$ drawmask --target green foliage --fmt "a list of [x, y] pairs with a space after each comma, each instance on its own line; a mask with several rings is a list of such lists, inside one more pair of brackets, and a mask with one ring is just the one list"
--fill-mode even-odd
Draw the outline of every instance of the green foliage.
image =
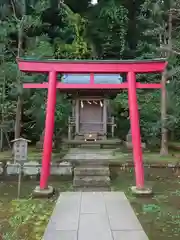
[[[117, 0], [99, 0], [97, 5], [92, 6], [88, 0], [79, 2], [70, 0], [61, 1], [53, 0], [33, 0], [7, 1], [0, 2], [0, 84], [2, 87], [0, 93], [0, 111], [1, 121], [5, 122], [14, 121], [16, 113], [16, 103], [18, 95], [23, 97], [23, 117], [22, 115], [23, 134], [29, 138], [38, 139], [44, 127], [45, 111], [45, 106], [47, 90], [30, 90], [22, 88], [22, 82], [42, 82], [47, 81], [47, 76], [42, 74], [19, 74], [16, 62], [16, 58], [18, 51], [25, 56], [38, 59], [47, 58], [86, 59], [90, 58], [105, 59], [124, 59], [130, 56], [139, 59], [152, 58], [165, 56], [167, 52], [161, 51], [160, 46], [167, 43], [168, 27], [167, 29], [169, 9], [173, 9], [173, 20], [172, 39], [173, 49], [177, 50], [180, 49], [179, 33], [179, 11], [180, 7], [178, 1], [159, 1], [139, 0], [135, 3], [131, 1]], [[151, 145], [155, 145], [159, 144], [161, 124], [160, 119], [160, 92], [156, 90], [151, 91], [145, 90], [138, 91], [138, 98], [140, 109], [142, 137], [144, 141]], [[174, 139], [178, 139], [180, 135], [179, 88], [179, 67], [180, 62], [179, 55], [170, 54], [169, 59], [169, 83], [167, 87], [168, 93], [168, 116], [167, 127], [170, 133], [173, 133]], [[113, 113], [117, 120], [117, 128], [116, 133], [119, 137], [124, 139], [129, 129], [130, 125], [128, 117], [128, 99], [127, 92], [121, 92], [112, 103], [112, 107]], [[63, 95], [57, 97], [56, 118], [56, 135], [64, 134], [67, 129], [67, 119], [71, 110], [70, 101]], [[143, 82], [156, 82], [160, 81], [161, 75], [152, 74], [137, 76], [138, 81]], [[18, 33], [21, 29], [22, 41], [21, 51], [18, 50]]]
[[144, 213], [153, 212], [159, 212], [160, 210], [160, 206], [159, 206], [155, 204], [144, 204], [143, 207], [143, 211]]
[[90, 48], [85, 38], [85, 31], [87, 23], [87, 21], [78, 14], [73, 13], [67, 6], [64, 6], [65, 15], [64, 17], [64, 21], [68, 23], [68, 27], [72, 30], [72, 41], [67, 43], [66, 41], [62, 41], [62, 39], [56, 39], [56, 55], [58, 58], [73, 59], [79, 59], [88, 58], [90, 55]]
[[[0, 92], [1, 104], [1, 108], [2, 112], [1, 117], [2, 121], [8, 121], [15, 118], [16, 110], [16, 102], [17, 96], [22, 95], [24, 99], [24, 107], [23, 118], [25, 121], [23, 124], [23, 131], [25, 135], [31, 133], [31, 136], [27, 138], [37, 139], [43, 130], [45, 114], [46, 91], [23, 90], [21, 82], [41, 82], [46, 81], [47, 77], [43, 75], [39, 75], [19, 74], [16, 62], [17, 48], [18, 48], [17, 29], [23, 28], [23, 33], [22, 44], [24, 56], [38, 59], [45, 58], [53, 58], [58, 56], [62, 57], [64, 51], [60, 52], [60, 48], [52, 38], [50, 31], [51, 28], [54, 23], [52, 18], [46, 14], [50, 6], [48, 1], [42, 0], [44, 1], [22, 1], [22, 5], [20, 2], [10, 2], [6, 6], [5, 2], [2, 9], [3, 11], [5, 7], [11, 10], [5, 18], [3, 14], [1, 18], [0, 45], [0, 62], [2, 71], [0, 73], [0, 81], [4, 86], [5, 92]], [[86, 54], [86, 44], [81, 35], [81, 26], [84, 20], [79, 16], [72, 13], [73, 17], [68, 17], [68, 7], [65, 6], [62, 10], [61, 7], [58, 12], [55, 12], [59, 22], [56, 22], [57, 28], [54, 32], [57, 32], [62, 40], [65, 47], [68, 40], [63, 35], [65, 30], [69, 29], [71, 34], [75, 40], [73, 43], [69, 44], [70, 48], [69, 54], [71, 54], [73, 47], [74, 49], [74, 55], [81, 59], [81, 55]], [[64, 96], [57, 99], [56, 124], [56, 132], [60, 133], [66, 124], [69, 111], [68, 102]], [[64, 26], [58, 26], [65, 17], [66, 15], [66, 21]], [[61, 124], [60, 128], [57, 123]], [[26, 11], [27, 14], [23, 15]]]
[[123, 53], [125, 48], [125, 44], [127, 31], [127, 24], [128, 20], [127, 13], [127, 9], [124, 8], [119, 1], [113, 0], [107, 1], [101, 1], [91, 10], [89, 19], [88, 36], [91, 41], [95, 47], [96, 57], [103, 59], [119, 59], [123, 57]]

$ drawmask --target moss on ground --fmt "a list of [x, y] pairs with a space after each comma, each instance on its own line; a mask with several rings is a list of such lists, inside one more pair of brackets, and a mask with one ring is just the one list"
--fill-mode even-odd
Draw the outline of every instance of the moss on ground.
[[35, 199], [31, 198], [31, 194], [32, 190], [38, 183], [29, 181], [31, 182], [22, 182], [22, 188], [21, 199], [16, 199], [17, 193], [17, 183], [11, 182], [0, 182], [0, 190], [1, 194], [0, 199], [0, 232], [3, 240], [38, 240], [42, 239], [43, 234], [53, 210], [58, 195], [60, 191], [72, 191], [72, 183], [67, 181], [62, 182], [62, 181], [51, 183], [57, 190], [57, 194], [51, 199], [46, 200], [44, 199]]
[[[171, 239], [175, 240], [179, 240], [180, 230], [180, 212], [179, 208], [180, 188], [180, 179], [174, 175], [170, 169], [148, 169], [148, 173], [146, 177], [147, 185], [153, 186], [154, 196], [146, 198], [137, 198], [130, 192], [130, 186], [134, 185], [134, 175], [133, 168], [119, 171], [119, 175], [112, 180], [112, 191], [124, 191], [132, 205], [144, 229], [148, 235], [150, 240], [167, 240]], [[58, 190], [53, 199], [43, 200], [32, 199], [31, 194], [32, 190], [39, 182], [27, 181], [22, 182], [21, 200], [16, 200], [17, 192], [17, 182], [7, 182], [0, 182], [0, 232], [3, 236], [3, 240], [40, 240], [42, 237], [55, 204], [59, 192], [66, 191], [72, 191], [72, 181], [63, 181], [49, 182]]]
[[132, 207], [134, 208], [135, 212], [141, 223], [150, 240], [167, 240], [171, 239], [175, 240], [179, 240], [180, 232], [180, 212], [179, 208], [180, 186], [180, 179], [176, 177], [171, 175], [164, 177], [160, 177], [160, 173], [159, 175], [157, 170], [154, 176], [148, 178], [147, 185], [153, 185], [154, 197], [136, 198], [131, 192], [130, 188], [133, 184], [133, 171], [131, 168], [130, 171], [122, 172], [116, 179], [112, 181], [112, 189], [116, 191], [125, 191], [126, 195], [131, 203]]
[[[40, 161], [42, 157], [42, 150], [35, 149], [37, 148], [32, 146], [28, 148], [28, 160], [31, 161]], [[0, 161], [13, 161], [13, 159], [12, 150], [5, 150], [7, 151], [0, 152]], [[52, 154], [52, 160], [55, 161], [59, 161], [64, 155], [67, 151], [67, 149], [63, 149], [58, 151], [56, 150], [54, 150]]]
[[[168, 156], [162, 156], [157, 152], [144, 152], [143, 154], [143, 158], [145, 163], [163, 163], [163, 162], [167, 163], [171, 163], [180, 162], [180, 152], [175, 150], [170, 152]], [[128, 152], [123, 149], [118, 149], [114, 151], [114, 155], [112, 156], [112, 160], [110, 160], [110, 162], [115, 163], [121, 163], [132, 162], [133, 156], [132, 157], [132, 152]], [[28, 149], [28, 160], [31, 161], [40, 161], [42, 157], [42, 150], [38, 150], [36, 147], [32, 146], [31, 145]], [[69, 149], [65, 148], [61, 150], [54, 150], [52, 154], [52, 161], [60, 161], [65, 154], [66, 154], [68, 150]], [[9, 151], [0, 152], [0, 161], [13, 161], [12, 152], [11, 150], [7, 150]]]
[[42, 200], [28, 199], [26, 200], [15, 200], [10, 202], [9, 205], [9, 214], [8, 223], [6, 227], [7, 229], [5, 233], [3, 235], [3, 239], [6, 240], [20, 240], [27, 239], [38, 240], [42, 239], [43, 234], [46, 226], [48, 222], [50, 216], [51, 216], [54, 205], [54, 201], [52, 200]]
[[[143, 156], [144, 163], [173, 163], [180, 162], [180, 153], [176, 152], [170, 152], [168, 156], [162, 156], [157, 152], [145, 152], [144, 151]], [[126, 153], [118, 151], [117, 150], [114, 154], [114, 159], [110, 162], [121, 163], [132, 162], [133, 158], [133, 157], [132, 153]]]

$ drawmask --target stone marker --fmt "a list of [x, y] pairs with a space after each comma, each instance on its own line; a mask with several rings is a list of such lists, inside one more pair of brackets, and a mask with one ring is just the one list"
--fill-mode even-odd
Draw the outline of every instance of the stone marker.
[[16, 139], [11, 141], [13, 144], [13, 151], [14, 163], [18, 163], [22, 165], [27, 161], [27, 156], [28, 142], [32, 142], [31, 141], [23, 138], [18, 138]]
[[132, 139], [131, 128], [126, 136], [126, 140], [127, 142], [132, 144]]
[[[43, 131], [38, 142], [36, 142], [36, 148], [39, 149], [43, 149], [44, 140], [44, 136], [45, 132]], [[54, 141], [55, 137], [53, 134], [53, 148], [55, 144]]]
[[[133, 145], [132, 143], [132, 139], [131, 128], [126, 136], [126, 146], [128, 149], [132, 149]], [[146, 144], [142, 142], [141, 141], [141, 145], [144, 150], [146, 148]]]
[[38, 142], [36, 144], [36, 148], [38, 149], [42, 149], [43, 148], [44, 136], [44, 131], [43, 131]]

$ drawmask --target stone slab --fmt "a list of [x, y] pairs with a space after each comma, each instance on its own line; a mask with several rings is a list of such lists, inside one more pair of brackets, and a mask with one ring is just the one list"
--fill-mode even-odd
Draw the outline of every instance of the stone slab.
[[108, 220], [108, 216], [105, 214], [82, 214], [80, 220], [80, 222], [78, 234], [78, 240], [113, 240], [111, 231]]
[[126, 196], [123, 192], [111, 192], [109, 195], [109, 192], [103, 192], [103, 196], [106, 203], [109, 204], [112, 202], [117, 201], [115, 202], [126, 201], [128, 202], [128, 200]]
[[110, 225], [112, 230], [116, 231], [135, 230], [142, 230], [142, 227], [135, 214], [132, 208], [127, 199], [125, 199], [126, 197], [121, 194], [120, 196], [110, 195], [108, 196], [106, 193], [106, 207], [109, 218]]
[[[64, 176], [71, 176], [72, 174], [72, 167], [71, 163], [65, 162], [63, 162], [59, 164], [51, 164], [51, 175]], [[40, 173], [41, 169], [41, 164], [40, 164], [36, 161], [28, 161], [30, 162], [25, 162], [23, 166], [23, 172], [24, 176], [36, 176]], [[7, 165], [6, 170], [7, 175], [18, 175], [19, 173], [19, 164], [15, 163], [9, 163], [8, 161]], [[0, 165], [0, 175], [1, 173], [1, 163]]]
[[74, 185], [73, 189], [76, 191], [87, 192], [101, 192], [99, 191], [105, 192], [109, 192], [111, 190], [110, 186], [98, 187], [100, 186], [96, 187], [89, 187], [91, 186], [87, 187], [75, 187]]
[[106, 209], [104, 200], [103, 195], [101, 192], [85, 192], [82, 194], [81, 207], [81, 214], [95, 213], [98, 214], [106, 214]]
[[50, 231], [45, 234], [42, 240], [78, 240], [77, 231], [66, 231], [58, 230], [52, 233], [51, 231], [50, 233]]
[[91, 149], [75, 148], [71, 148], [68, 153], [65, 155], [63, 159], [66, 161], [78, 160], [91, 161], [95, 160], [96, 162], [100, 160], [108, 160], [112, 158], [113, 158], [113, 150], [106, 149], [100, 150], [102, 149]]
[[82, 176], [109, 176], [110, 174], [109, 167], [101, 166], [103, 167], [97, 166], [85, 166], [83, 167], [76, 167], [74, 170], [74, 175], [79, 176], [77, 175]]
[[68, 175], [66, 176], [71, 176], [72, 174], [72, 164], [68, 162], [63, 162], [56, 164], [52, 164], [51, 167], [51, 175], [57, 175], [64, 176]]
[[32, 176], [37, 175], [40, 171], [40, 169], [41, 165], [37, 162], [33, 161], [29, 161], [29, 162], [24, 163], [23, 170], [25, 176], [27, 175], [28, 177], [28, 175]]
[[77, 231], [78, 229], [79, 217], [80, 211], [81, 195], [80, 191], [79, 193], [66, 192], [68, 193], [62, 193], [56, 204], [55, 208], [53, 212], [50, 220], [48, 224], [47, 228], [45, 232], [44, 239], [49, 239], [45, 236], [47, 236], [51, 233], [52, 234], [55, 232], [60, 230], [65, 231]]
[[7, 164], [7, 169], [6, 167], [7, 175], [15, 175], [19, 174], [20, 166], [21, 165], [14, 163], [16, 164], [8, 163]]
[[113, 240], [148, 240], [148, 238], [144, 231], [113, 231]]
[[73, 181], [73, 185], [79, 187], [77, 186], [82, 186], [84, 187], [89, 186], [98, 187], [96, 186], [102, 187], [111, 185], [110, 184], [110, 178], [107, 176], [75, 176]]
[[51, 218], [46, 229], [43, 240], [115, 240], [148, 240], [148, 238], [144, 232], [141, 225], [138, 220], [135, 214], [124, 193], [120, 192], [67, 192], [61, 194], [57, 202]]

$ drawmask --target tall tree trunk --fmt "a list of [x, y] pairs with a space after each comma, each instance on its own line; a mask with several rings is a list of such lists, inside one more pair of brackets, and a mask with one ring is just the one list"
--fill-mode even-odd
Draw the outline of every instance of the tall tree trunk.
[[166, 127], [167, 111], [167, 101], [166, 84], [166, 73], [165, 71], [162, 75], [161, 84], [162, 84], [161, 95], [161, 125], [162, 123], [161, 132], [161, 146], [160, 155], [164, 156], [167, 155], [168, 155], [168, 132]]
[[[0, 151], [3, 151], [4, 141], [3, 142], [4, 138], [3, 126], [5, 119], [4, 120], [5, 115], [4, 117], [5, 111], [4, 107], [5, 95], [5, 84], [6, 80], [5, 76], [4, 76], [2, 88], [2, 100], [1, 105], [2, 103], [1, 112], [1, 121], [0, 136]], [[4, 64], [4, 60], [3, 58], [3, 62]]]
[[[20, 137], [21, 135], [21, 125], [22, 111], [23, 101], [23, 97], [21, 92], [19, 92], [18, 95], [17, 103], [16, 108], [16, 117], [15, 122], [14, 137], [15, 139]], [[22, 49], [23, 33], [23, 24], [24, 18], [23, 16], [19, 23], [18, 36], [18, 42], [17, 57], [19, 58], [21, 55]], [[17, 83], [20, 87], [21, 83], [21, 76], [22, 75], [18, 74], [17, 79]]]
[[14, 135], [15, 139], [20, 137], [21, 133], [21, 124], [22, 110], [23, 102], [23, 98], [19, 95], [17, 100], [16, 111], [15, 127], [15, 133]]
[[[161, 119], [162, 125], [161, 132], [162, 136], [161, 141], [161, 147], [160, 154], [164, 156], [167, 155], [168, 155], [168, 131], [166, 126], [167, 118], [167, 96], [166, 85], [167, 77], [166, 70], [162, 75], [161, 83], [162, 85], [161, 103]], [[171, 53], [172, 47], [172, 13], [171, 9], [169, 9], [168, 20], [168, 48], [169, 50], [167, 54], [167, 58], [169, 58]]]

